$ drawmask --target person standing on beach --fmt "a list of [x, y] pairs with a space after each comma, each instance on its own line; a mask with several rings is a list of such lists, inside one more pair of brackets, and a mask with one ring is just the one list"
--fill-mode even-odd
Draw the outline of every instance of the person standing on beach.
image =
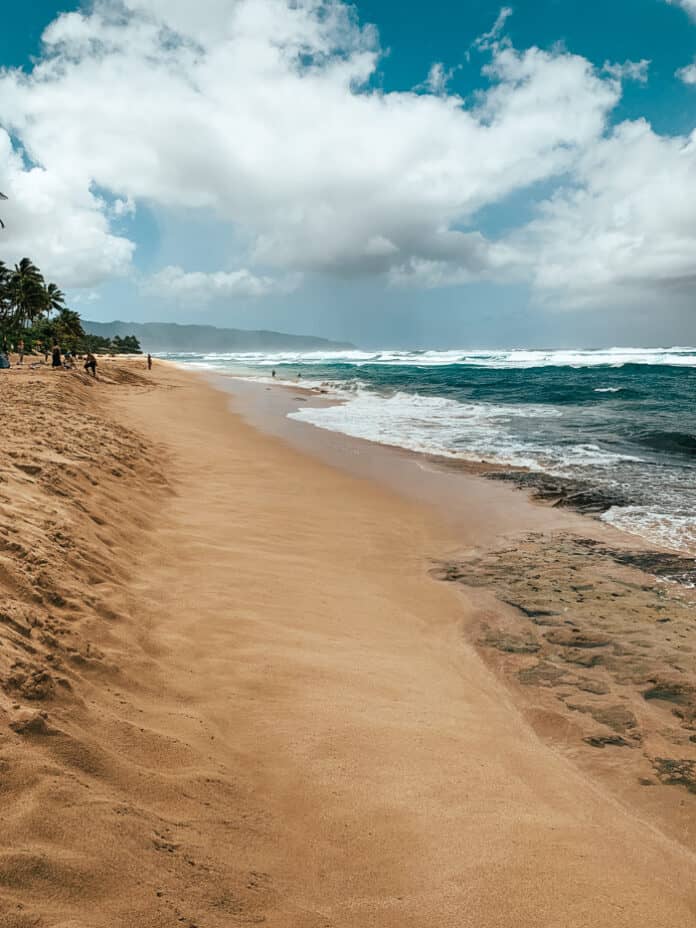
[[97, 362], [95, 357], [90, 351], [87, 355], [86, 360], [84, 366], [84, 370], [89, 373], [91, 371], [93, 377], [96, 378], [96, 372]]
[[25, 344], [23, 338], [20, 338], [18, 342], [17, 349], [19, 357], [18, 361], [19, 365], [23, 365], [23, 362], [25, 350]]
[[60, 346], [57, 343], [53, 345], [52, 352], [52, 368], [54, 369], [62, 367], [61, 352]]
[[147, 362], [148, 370], [152, 370], [152, 357], [150, 353], [148, 353], [147, 358]]

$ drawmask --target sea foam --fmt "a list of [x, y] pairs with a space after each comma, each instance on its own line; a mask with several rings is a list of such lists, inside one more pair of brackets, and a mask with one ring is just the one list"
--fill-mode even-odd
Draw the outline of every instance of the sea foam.
[[[410, 351], [400, 350], [318, 352], [234, 353], [210, 353], [199, 355], [193, 363], [213, 369], [223, 369], [235, 364], [266, 367], [282, 365], [344, 365], [361, 366], [368, 365], [434, 367], [456, 365], [501, 369], [509, 368], [564, 367], [578, 368], [603, 366], [616, 367], [633, 364], [696, 367], [696, 348], [686, 347], [662, 348], [617, 348], [604, 349], [566, 350], [512, 349], [508, 350], [464, 349]], [[193, 356], [165, 355], [173, 360], [187, 360]]]
[[568, 473], [568, 468], [595, 465], [608, 465], [637, 459], [631, 456], [606, 451], [591, 443], [580, 443], [557, 448], [549, 447], [533, 435], [526, 439], [510, 427], [516, 420], [540, 420], [562, 418], [562, 410], [549, 405], [508, 405], [458, 402], [447, 398], [398, 392], [387, 397], [367, 390], [360, 390], [354, 395], [341, 397], [342, 401], [331, 406], [307, 407], [289, 413], [289, 418], [350, 436], [420, 452], [473, 461], [482, 460], [563, 475]]
[[649, 348], [618, 347], [606, 349], [543, 349], [357, 350], [335, 352], [215, 353], [169, 357], [181, 363], [260, 382], [321, 390], [330, 404], [304, 405], [289, 417], [312, 426], [418, 452], [521, 468], [577, 479], [584, 485], [601, 489], [607, 497], [632, 502], [612, 509], [605, 520], [659, 544], [696, 552], [696, 347]]

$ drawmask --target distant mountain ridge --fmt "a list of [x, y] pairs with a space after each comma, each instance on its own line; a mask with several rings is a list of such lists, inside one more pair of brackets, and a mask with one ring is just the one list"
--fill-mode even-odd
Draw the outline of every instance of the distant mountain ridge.
[[167, 352], [213, 352], [294, 351], [349, 350], [356, 347], [350, 343], [333, 341], [315, 336], [294, 335], [265, 330], [225, 329], [207, 325], [186, 325], [171, 323], [136, 323], [116, 321], [106, 323], [83, 321], [83, 328], [87, 333], [108, 338], [116, 336], [136, 335], [144, 351]]

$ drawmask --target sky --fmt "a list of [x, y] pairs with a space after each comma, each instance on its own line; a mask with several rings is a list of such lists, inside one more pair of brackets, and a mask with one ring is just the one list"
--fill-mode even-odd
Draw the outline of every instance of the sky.
[[177, 321], [316, 334], [369, 347], [543, 347], [696, 344], [696, 0], [520, 0], [516, 3], [370, 0], [351, 5], [331, 0], [145, 0], [34, 0], [5, 9], [0, 40], [0, 189], [3, 193], [0, 258], [10, 264], [27, 254], [66, 291], [70, 305], [92, 320]]

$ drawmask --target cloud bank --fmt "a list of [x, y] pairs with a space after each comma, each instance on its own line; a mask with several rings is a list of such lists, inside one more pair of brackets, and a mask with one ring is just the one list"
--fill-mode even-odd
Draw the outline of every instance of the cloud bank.
[[668, 3], [682, 7], [689, 15], [692, 19], [696, 20], [696, 0], [667, 0]]
[[[482, 90], [466, 101], [448, 90], [451, 74], [436, 62], [420, 89], [385, 93], [375, 87], [381, 51], [376, 30], [358, 23], [353, 8], [334, 0], [124, 0], [98, 0], [88, 11], [62, 14], [45, 30], [42, 56], [29, 73], [5, 69], [0, 77], [0, 183], [12, 199], [3, 213], [9, 225], [4, 247], [17, 255], [28, 251], [67, 286], [89, 286], [131, 272], [134, 246], [125, 230], [137, 204], [207, 212], [232, 225], [243, 252], [230, 256], [230, 267], [212, 274], [169, 266], [151, 277], [148, 287], [166, 297], [192, 301], [287, 292], [313, 271], [343, 277], [374, 275], [395, 286], [454, 286], [474, 280], [527, 281], [543, 297], [570, 304], [620, 300], [661, 285], [684, 286], [696, 266], [696, 216], [686, 205], [696, 199], [695, 139], [659, 136], [643, 120], [611, 127], [611, 114], [621, 95], [622, 79], [647, 80], [648, 62], [607, 64], [601, 69], [566, 50], [516, 49], [503, 37], [508, 7], [473, 51], [482, 61]], [[529, 223], [492, 240], [477, 227], [480, 211], [542, 181], [556, 188]]]
[[167, 266], [149, 278], [145, 283], [145, 289], [154, 295], [184, 303], [203, 304], [219, 298], [250, 297], [260, 297], [280, 293], [290, 293], [300, 285], [302, 278], [298, 275], [289, 275], [282, 279], [256, 276], [246, 269], [241, 269], [231, 272], [186, 272], [179, 266]]

